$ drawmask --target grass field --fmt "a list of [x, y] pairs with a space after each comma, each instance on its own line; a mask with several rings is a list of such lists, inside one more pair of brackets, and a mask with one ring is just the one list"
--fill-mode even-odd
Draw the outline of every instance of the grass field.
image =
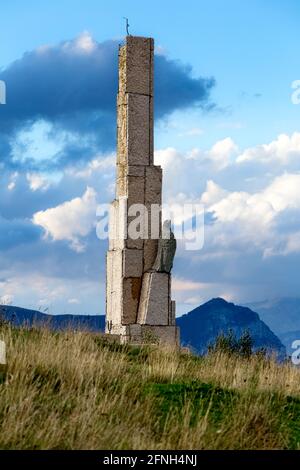
[[46, 330], [13, 329], [6, 325], [0, 328], [0, 339], [5, 339], [7, 346], [8, 368], [7, 379], [0, 384], [0, 449], [239, 449], [300, 449], [300, 371], [290, 364], [283, 365], [255, 356], [248, 359], [222, 353], [212, 353], [202, 358], [157, 347], [128, 347], [107, 343], [99, 335], [76, 332], [53, 333]]

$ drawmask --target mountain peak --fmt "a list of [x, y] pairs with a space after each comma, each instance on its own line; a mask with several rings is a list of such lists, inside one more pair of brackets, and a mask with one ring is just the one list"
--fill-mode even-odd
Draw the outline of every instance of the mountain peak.
[[215, 298], [176, 319], [181, 331], [182, 344], [189, 346], [201, 354], [205, 353], [209, 344], [212, 344], [221, 333], [228, 334], [231, 330], [239, 339], [245, 331], [249, 331], [253, 340], [254, 346], [254, 351], [263, 347], [269, 351], [276, 352], [279, 356], [284, 357], [285, 353], [285, 349], [279, 339], [259, 317], [256, 312], [246, 307], [236, 305], [221, 298]]
[[233, 304], [220, 297], [216, 297], [218, 298], [214, 298], [204, 304], [204, 305], [208, 305], [213, 306], [211, 305], [218, 306], [233, 305]]

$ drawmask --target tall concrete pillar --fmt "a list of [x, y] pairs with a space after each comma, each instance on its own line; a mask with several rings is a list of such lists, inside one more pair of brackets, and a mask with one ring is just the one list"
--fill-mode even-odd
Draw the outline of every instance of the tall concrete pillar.
[[[153, 70], [154, 40], [150, 38], [127, 36], [125, 45], [119, 48], [119, 86], [117, 100], [117, 151], [116, 198], [112, 204], [112, 212], [110, 220], [110, 232], [109, 249], [107, 253], [106, 334], [120, 335], [122, 341], [141, 342], [143, 337], [155, 325], [155, 334], [164, 341], [175, 343], [178, 339], [174, 316], [175, 305], [170, 300], [171, 273], [157, 272], [152, 268], [157, 257], [159, 241], [161, 237], [161, 217], [160, 208], [162, 201], [162, 167], [153, 165]], [[163, 285], [157, 298], [153, 295], [158, 285]], [[159, 327], [172, 327], [161, 336]], [[155, 227], [151, 234], [151, 210]], [[143, 213], [137, 212], [136, 204], [145, 209]], [[136, 228], [138, 219], [139, 236], [131, 229]], [[153, 315], [153, 308], [157, 313]]]

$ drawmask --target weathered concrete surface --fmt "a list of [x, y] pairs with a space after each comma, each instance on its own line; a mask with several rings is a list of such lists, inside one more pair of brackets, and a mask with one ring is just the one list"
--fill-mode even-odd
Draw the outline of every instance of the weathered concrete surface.
[[149, 165], [150, 163], [150, 100], [148, 96], [136, 94], [130, 94], [128, 97], [128, 105], [127, 112], [128, 116], [127, 131], [127, 160], [129, 165]]
[[170, 276], [165, 273], [150, 272], [144, 274], [141, 296], [138, 315], [138, 323], [152, 325], [169, 325], [169, 311], [171, 303], [170, 298]]
[[122, 314], [123, 306], [122, 283], [123, 274], [122, 271], [122, 250], [113, 250], [107, 252], [106, 265], [106, 285], [107, 289], [106, 302], [106, 323], [111, 322], [115, 324], [121, 323]]
[[141, 288], [141, 277], [132, 277], [130, 278], [123, 278], [122, 280], [123, 288], [122, 309], [121, 324], [125, 325], [129, 324], [136, 323], [137, 319], [138, 306]]
[[173, 300], [171, 300], [171, 301], [170, 313], [169, 324], [175, 326], [176, 322], [176, 302]]
[[4, 341], [0, 340], [0, 365], [6, 365], [6, 345]]
[[127, 227], [127, 217], [126, 213], [127, 209], [127, 199], [121, 201], [122, 203], [118, 200], [113, 201], [110, 208], [109, 233], [109, 250], [122, 250], [125, 246], [125, 240], [124, 236], [126, 235]]
[[123, 275], [125, 278], [134, 277], [141, 277], [143, 272], [143, 250], [135, 249], [124, 249], [123, 252]]
[[156, 204], [161, 205], [162, 201], [162, 170], [160, 166], [147, 166], [146, 169], [146, 174], [145, 197], [145, 202], [147, 205]]
[[121, 88], [126, 93], [137, 93], [145, 95], [153, 95], [153, 64], [154, 42], [152, 38], [137, 37], [131, 36], [127, 36], [126, 41], [126, 50], [121, 53], [122, 56], [120, 65], [121, 73]]
[[[178, 334], [175, 326], [175, 303], [170, 300], [170, 273], [156, 272], [153, 268], [157, 258], [162, 233], [161, 220], [162, 184], [162, 168], [153, 164], [153, 67], [154, 41], [150, 38], [128, 36], [126, 40], [126, 44], [119, 49], [119, 86], [117, 100], [117, 153], [116, 200], [112, 203], [115, 210], [110, 219], [110, 231], [109, 250], [107, 256], [107, 291], [106, 314], [106, 332], [114, 337], [118, 336], [121, 342], [143, 343], [147, 335], [158, 336], [160, 340], [175, 345], [178, 341]], [[123, 204], [125, 200], [128, 211], [124, 217]], [[139, 211], [141, 204], [148, 212]]]
[[143, 253], [144, 259], [144, 264], [143, 268], [144, 272], [149, 272], [147, 271], [151, 270], [157, 256], [158, 240], [155, 240], [149, 239], [144, 241], [144, 249]]
[[174, 234], [171, 229], [170, 225], [170, 221], [165, 221], [164, 223], [162, 235], [158, 242], [158, 248], [157, 257], [154, 263], [153, 268], [156, 272], [170, 273], [173, 266], [173, 262], [176, 250], [176, 240]]
[[166, 344], [172, 347], [180, 347], [180, 332], [178, 327], [174, 326], [164, 326], [146, 325], [142, 325], [142, 334], [143, 342], [155, 343], [157, 342], [161, 344]]

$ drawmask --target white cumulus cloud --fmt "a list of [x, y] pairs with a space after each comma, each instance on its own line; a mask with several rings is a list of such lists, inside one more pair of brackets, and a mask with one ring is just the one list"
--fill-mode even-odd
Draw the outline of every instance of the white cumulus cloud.
[[88, 187], [82, 197], [78, 197], [64, 203], [56, 207], [35, 213], [33, 217], [33, 223], [44, 228], [46, 235], [52, 238], [54, 241], [65, 240], [69, 241], [71, 246], [75, 251], [80, 252], [84, 251], [85, 247], [82, 238], [87, 236], [95, 225], [96, 219], [95, 215], [97, 203], [96, 198], [96, 192], [92, 187]]
[[43, 175], [36, 173], [27, 173], [26, 177], [29, 184], [31, 190], [34, 191], [40, 190], [44, 190], [48, 189], [49, 185], [49, 184], [47, 180]]
[[286, 134], [281, 134], [273, 141], [269, 143], [256, 146], [245, 149], [237, 158], [237, 163], [249, 162], [250, 161], [255, 161], [263, 163], [269, 163], [276, 162], [282, 165], [285, 165], [299, 159], [300, 155], [300, 132], [295, 132], [290, 136]]

